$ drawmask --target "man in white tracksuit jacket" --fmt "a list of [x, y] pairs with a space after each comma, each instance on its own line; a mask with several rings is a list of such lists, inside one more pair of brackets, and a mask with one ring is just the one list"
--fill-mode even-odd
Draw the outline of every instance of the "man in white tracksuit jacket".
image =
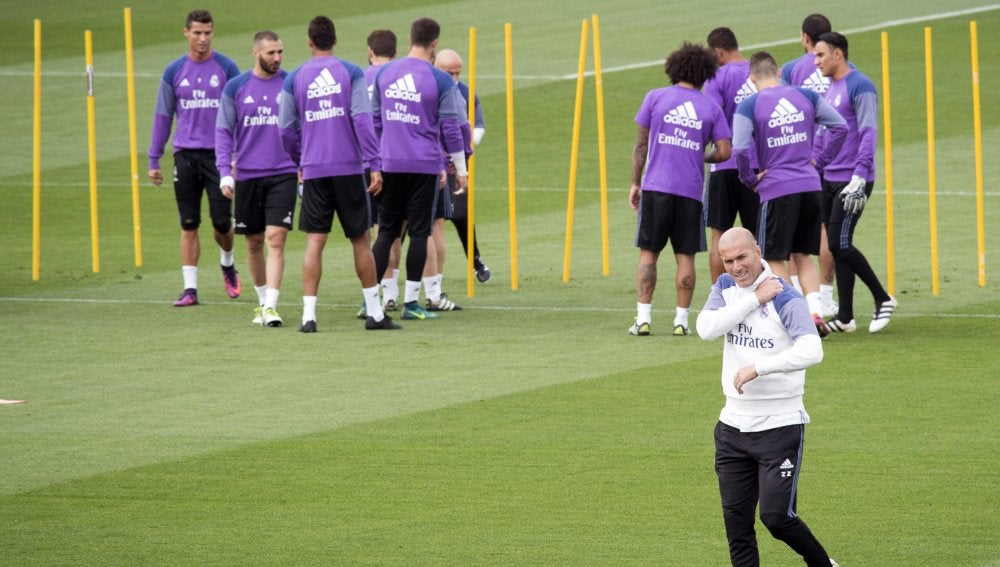
[[718, 247], [726, 273], [719, 277], [697, 319], [697, 332], [705, 341], [725, 336], [721, 384], [727, 400], [715, 429], [716, 456], [715, 461], [732, 564], [736, 566], [758, 566], [759, 558], [754, 528], [755, 510], [759, 500], [761, 520], [774, 537], [786, 543], [812, 566], [835, 565], [805, 523], [796, 514], [796, 492], [801, 464], [804, 425], [810, 421], [803, 404], [805, 369], [822, 361], [822, 344], [804, 298], [790, 284], [773, 275], [750, 231], [735, 227], [722, 235]]

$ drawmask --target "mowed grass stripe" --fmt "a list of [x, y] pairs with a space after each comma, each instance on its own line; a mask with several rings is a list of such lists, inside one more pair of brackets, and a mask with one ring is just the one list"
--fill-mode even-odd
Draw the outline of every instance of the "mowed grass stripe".
[[[4, 498], [5, 510], [17, 510], [13, 550], [28, 563], [41, 551], [55, 558], [100, 557], [111, 562], [131, 561], [142, 548], [155, 547], [166, 564], [256, 562], [360, 564], [633, 564], [720, 565], [726, 557], [712, 467], [711, 431], [720, 405], [717, 355], [664, 364], [304, 436], [257, 444], [76, 481]], [[827, 353], [840, 363], [825, 363], [809, 374], [807, 401], [814, 423], [808, 427], [800, 510], [840, 562], [869, 565], [978, 564], [996, 557], [989, 526], [996, 517], [995, 471], [986, 466], [998, 440], [967, 441], [971, 421], [987, 432], [996, 419], [974, 390], [988, 384], [988, 371], [973, 364], [962, 364], [963, 379], [940, 381], [935, 376], [957, 368], [928, 351], [903, 363], [893, 360], [858, 368], [846, 355], [870, 359], [893, 345], [930, 346], [941, 339], [916, 333], [941, 328], [928, 320], [888, 345], [869, 341], [841, 342]], [[974, 328], [947, 324], [948, 345], [963, 360], [972, 360]], [[786, 565], [795, 559], [785, 547], [762, 537], [763, 562]], [[936, 533], [956, 543], [944, 550], [920, 537], [929, 522], [937, 522]], [[58, 528], [82, 536], [57, 548], [42, 536]], [[164, 542], [156, 538], [165, 525], [181, 536]], [[909, 417], [921, 415], [922, 434], [914, 438]], [[129, 531], [117, 529], [122, 518], [129, 518]]]

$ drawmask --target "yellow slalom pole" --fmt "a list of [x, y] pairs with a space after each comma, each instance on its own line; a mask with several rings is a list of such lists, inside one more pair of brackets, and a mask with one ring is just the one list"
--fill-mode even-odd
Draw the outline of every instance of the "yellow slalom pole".
[[33, 118], [33, 187], [32, 224], [32, 279], [37, 282], [40, 278], [40, 231], [41, 171], [41, 100], [42, 94], [41, 71], [41, 20], [35, 18], [34, 23], [34, 95]]
[[93, 73], [93, 61], [92, 34], [90, 30], [85, 30], [85, 48], [87, 83], [88, 144], [89, 177], [90, 185], [91, 225], [93, 273], [98, 273], [100, 269], [98, 231], [98, 211], [97, 176], [95, 119]]
[[931, 27], [925, 27], [926, 101], [928, 149], [928, 177], [929, 199], [932, 276], [932, 295], [939, 295], [939, 273], [936, 198], [935, 140], [933, 93], [932, 35]]
[[881, 32], [882, 54], [884, 126], [885, 166], [886, 210], [887, 260], [887, 268], [888, 274], [887, 281], [888, 293], [894, 296], [894, 228], [892, 191], [893, 185], [890, 91], [888, 32]]
[[581, 119], [588, 32], [588, 20], [584, 19], [582, 25], [577, 82], [571, 150], [571, 160], [569, 177], [567, 215], [563, 271], [562, 282], [568, 282], [570, 278], [570, 267], [574, 210]]
[[134, 245], [135, 257], [135, 267], [142, 267], [142, 249], [141, 236], [139, 178], [137, 147], [136, 102], [134, 74], [134, 59], [131, 8], [127, 7], [124, 11], [127, 89], [130, 148], [130, 157], [132, 192]]
[[610, 273], [609, 236], [607, 194], [607, 176], [604, 103], [601, 58], [599, 24], [598, 17], [595, 13], [592, 17], [594, 44], [594, 57], [598, 134], [599, 163], [602, 241], [602, 274], [607, 277]]
[[[475, 225], [474, 189], [475, 171], [475, 153], [468, 159], [468, 166], [467, 225], [467, 240], [468, 244], [467, 265], [467, 292], [469, 298], [474, 297], [475, 293], [474, 275]], [[476, 27], [469, 27], [469, 81], [468, 119], [471, 129], [475, 128], [476, 70]], [[475, 151], [475, 143], [473, 139], [469, 144]]]
[[976, 21], [970, 21], [972, 80], [974, 132], [976, 194], [977, 218], [978, 286], [986, 287], [985, 240], [983, 167], [982, 146], [981, 115], [977, 25]]
[[516, 208], [515, 185], [514, 123], [512, 33], [511, 23], [505, 23], [505, 55], [507, 130], [508, 154], [508, 176], [509, 188], [508, 192], [509, 210], [511, 267], [511, 284], [512, 290], [518, 290], [517, 255]]

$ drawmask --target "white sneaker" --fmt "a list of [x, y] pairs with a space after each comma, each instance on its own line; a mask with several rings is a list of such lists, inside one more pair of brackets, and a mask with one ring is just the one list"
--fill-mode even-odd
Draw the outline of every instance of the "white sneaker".
[[252, 320], [252, 324], [257, 325], [262, 325], [263, 323], [262, 315], [263, 307], [259, 306], [254, 309], [254, 316]]
[[857, 329], [856, 321], [853, 319], [846, 323], [841, 322], [835, 318], [826, 322], [827, 329], [832, 333], [851, 333], [856, 331]]
[[281, 327], [283, 324], [283, 320], [273, 307], [267, 307], [263, 309], [262, 318], [262, 324], [268, 327]]
[[894, 310], [898, 303], [894, 297], [890, 296], [889, 300], [877, 305], [871, 322], [869, 326], [869, 332], [874, 333], [878, 332], [885, 328], [889, 323]]
[[824, 317], [828, 318], [832, 317], [836, 317], [839, 311], [839, 306], [837, 302], [833, 300], [828, 301], [821, 301], [821, 312]]

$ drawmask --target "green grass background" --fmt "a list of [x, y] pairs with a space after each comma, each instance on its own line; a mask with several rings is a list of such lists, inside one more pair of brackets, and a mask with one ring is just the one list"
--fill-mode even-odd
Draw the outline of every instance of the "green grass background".
[[[134, 2], [144, 266], [134, 267], [121, 3], [39, 1], [5, 7], [0, 68], [11, 100], [0, 144], [0, 248], [5, 268], [0, 274], [0, 397], [29, 399], [25, 406], [0, 406], [0, 564], [275, 564], [724, 565], [727, 555], [712, 461], [711, 430], [723, 401], [719, 390], [720, 344], [666, 334], [673, 310], [672, 265], [663, 264], [651, 338], [640, 341], [624, 334], [634, 312], [634, 217], [626, 203], [634, 113], [646, 91], [666, 83], [659, 64], [615, 72], [616, 67], [660, 60], [683, 40], [701, 41], [715, 25], [730, 25], [746, 49], [765, 44], [782, 62], [801, 53], [795, 38], [803, 15], [821, 8], [841, 31], [943, 11], [938, 1], [876, 4], [850, 1], [815, 9], [788, 1], [726, 7], [725, 17], [677, 3], [444, 2], [417, 6], [397, 0], [377, 4], [299, 2], [287, 9], [260, 1], [209, 3], [218, 23], [215, 46], [247, 68], [251, 33], [266, 26], [283, 35], [289, 70], [306, 59], [305, 24], [321, 12], [337, 22], [340, 56], [361, 63], [368, 30], [390, 26], [402, 37], [413, 18], [430, 14], [444, 25], [443, 44], [467, 52], [467, 27], [479, 30], [477, 73], [489, 130], [477, 156], [477, 208], [483, 253], [496, 275], [467, 299], [458, 242], [450, 232], [446, 288], [467, 310], [390, 334], [365, 333], [353, 316], [360, 299], [346, 242], [330, 239], [316, 336], [251, 327], [252, 298], [227, 299], [214, 269], [215, 247], [204, 241], [200, 308], [179, 310], [168, 305], [180, 290], [173, 192], [144, 182], [151, 110], [161, 68], [184, 51], [183, 16], [192, 6], [173, 2]], [[884, 333], [839, 336], [825, 341], [826, 360], [809, 372], [807, 403], [811, 416], [799, 511], [841, 565], [1000, 565], [995, 395], [1000, 297], [988, 260], [988, 286], [977, 286], [968, 20], [979, 21], [988, 252], [995, 242], [1000, 108], [989, 95], [1000, 87], [1000, 64], [991, 55], [1000, 36], [1000, 9], [888, 27], [891, 53], [897, 317]], [[600, 14], [608, 141], [611, 275], [602, 277], [593, 79], [586, 82], [571, 282], [561, 283], [575, 81], [581, 20]], [[44, 20], [42, 279], [31, 282], [32, 19]], [[923, 26], [933, 26], [941, 292], [930, 293]], [[82, 30], [95, 31], [101, 271], [91, 272]], [[503, 23], [513, 23], [515, 72], [518, 290], [511, 290], [503, 71]], [[879, 145], [879, 183], [856, 239], [881, 275], [886, 265], [883, 147]], [[299, 320], [301, 234], [292, 233], [280, 310], [290, 324]], [[882, 89], [878, 29], [850, 34], [852, 60]], [[759, 527], [763, 564], [796, 565], [796, 557]], [[707, 256], [699, 255], [698, 308], [708, 294]], [[868, 300], [860, 287], [856, 299], [860, 327], [868, 323]], [[986, 3], [950, 2], [949, 11]]]

